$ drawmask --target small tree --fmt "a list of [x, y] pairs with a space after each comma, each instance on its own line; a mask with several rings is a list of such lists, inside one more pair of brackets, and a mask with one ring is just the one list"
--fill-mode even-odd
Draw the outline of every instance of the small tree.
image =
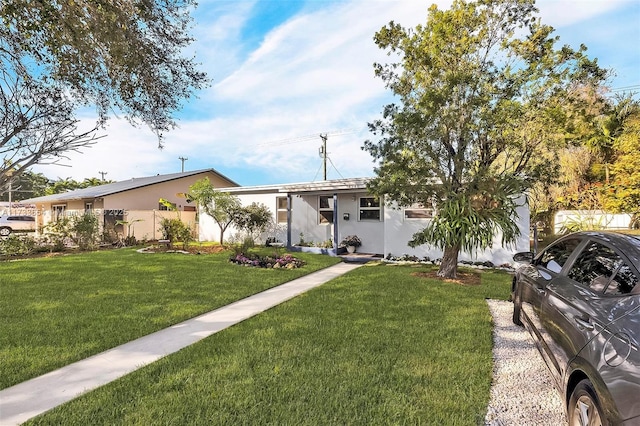
[[257, 234], [264, 232], [269, 224], [272, 217], [271, 212], [267, 206], [261, 203], [252, 202], [254, 203], [240, 209], [234, 223], [237, 227], [247, 232], [250, 237], [255, 240]]
[[242, 207], [240, 201], [237, 197], [225, 192], [217, 191], [211, 184], [207, 176], [193, 184], [190, 188], [189, 198], [196, 201], [202, 208], [206, 214], [213, 218], [218, 225], [220, 230], [220, 245], [224, 244], [223, 239], [225, 230], [242, 215]]

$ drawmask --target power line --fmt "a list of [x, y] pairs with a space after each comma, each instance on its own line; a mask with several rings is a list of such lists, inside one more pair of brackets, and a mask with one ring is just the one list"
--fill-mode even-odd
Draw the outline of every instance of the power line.
[[330, 162], [334, 169], [342, 179], [346, 179], [344, 177], [339, 171], [334, 164], [330, 158], [329, 157], [329, 162]]
[[610, 89], [610, 92], [631, 91], [634, 90], [640, 90], [640, 84], [636, 84], [634, 85], [624, 86]]
[[[256, 144], [255, 146], [278, 146], [298, 143], [308, 141], [314, 140], [318, 137], [318, 133], [314, 133], [316, 134], [302, 136], [283, 139], [264, 142]], [[363, 129], [357, 128], [353, 128], [349, 129], [341, 129], [329, 132], [320, 132], [327, 136], [337, 136], [355, 133]]]

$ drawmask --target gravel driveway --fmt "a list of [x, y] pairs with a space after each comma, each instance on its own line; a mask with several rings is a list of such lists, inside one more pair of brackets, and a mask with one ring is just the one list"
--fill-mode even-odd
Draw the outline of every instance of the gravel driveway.
[[493, 353], [494, 363], [493, 380], [488, 410], [485, 420], [485, 425], [495, 426], [528, 425], [567, 425], [560, 394], [554, 386], [548, 369], [529, 334], [524, 328], [516, 326], [512, 323], [512, 303], [504, 301], [487, 300], [494, 322], [494, 346]]

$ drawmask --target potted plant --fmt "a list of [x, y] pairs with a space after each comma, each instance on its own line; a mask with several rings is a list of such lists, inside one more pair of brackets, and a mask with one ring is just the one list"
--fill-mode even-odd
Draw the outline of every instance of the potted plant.
[[342, 247], [346, 247], [348, 252], [351, 253], [355, 252], [356, 248], [362, 245], [362, 243], [358, 236], [354, 235], [349, 235], [342, 240], [340, 244]]

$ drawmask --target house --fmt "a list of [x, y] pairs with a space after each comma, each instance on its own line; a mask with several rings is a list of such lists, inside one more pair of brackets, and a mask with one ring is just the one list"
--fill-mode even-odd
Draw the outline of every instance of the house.
[[[76, 215], [90, 212], [101, 216], [100, 224], [104, 227], [116, 227], [116, 221], [125, 221], [129, 224], [126, 232], [121, 225], [117, 229], [122, 232], [131, 233], [138, 239], [161, 239], [158, 229], [160, 220], [164, 217], [180, 217], [183, 222], [196, 225], [196, 208], [184, 195], [196, 181], [208, 177], [214, 187], [233, 187], [239, 185], [211, 168], [195, 171], [143, 177], [46, 196], [38, 197], [23, 201], [21, 203], [34, 205], [39, 229], [63, 215]], [[159, 202], [162, 197], [172, 203], [176, 207], [171, 212], [166, 205]]]
[[[292, 250], [302, 241], [324, 247], [331, 247], [326, 252], [336, 255], [339, 241], [349, 235], [356, 235], [363, 241], [358, 251], [372, 254], [401, 256], [405, 254], [433, 259], [442, 258], [442, 251], [433, 247], [421, 246], [413, 248], [406, 245], [414, 233], [424, 228], [434, 213], [430, 206], [415, 205], [407, 208], [387, 205], [384, 200], [371, 195], [367, 190], [367, 177], [304, 183], [220, 188], [220, 190], [238, 197], [244, 206], [254, 202], [266, 205], [272, 212], [276, 228], [263, 233], [263, 238], [275, 238]], [[497, 265], [511, 263], [513, 254], [520, 251], [529, 251], [529, 208], [523, 195], [517, 219], [521, 234], [513, 247], [502, 247], [500, 235], [496, 235], [492, 247], [474, 254], [460, 253], [460, 260], [481, 261], [490, 261]], [[201, 241], [219, 241], [219, 228], [210, 216], [202, 214], [200, 218], [199, 235]], [[232, 236], [237, 230], [230, 227], [224, 236]]]

